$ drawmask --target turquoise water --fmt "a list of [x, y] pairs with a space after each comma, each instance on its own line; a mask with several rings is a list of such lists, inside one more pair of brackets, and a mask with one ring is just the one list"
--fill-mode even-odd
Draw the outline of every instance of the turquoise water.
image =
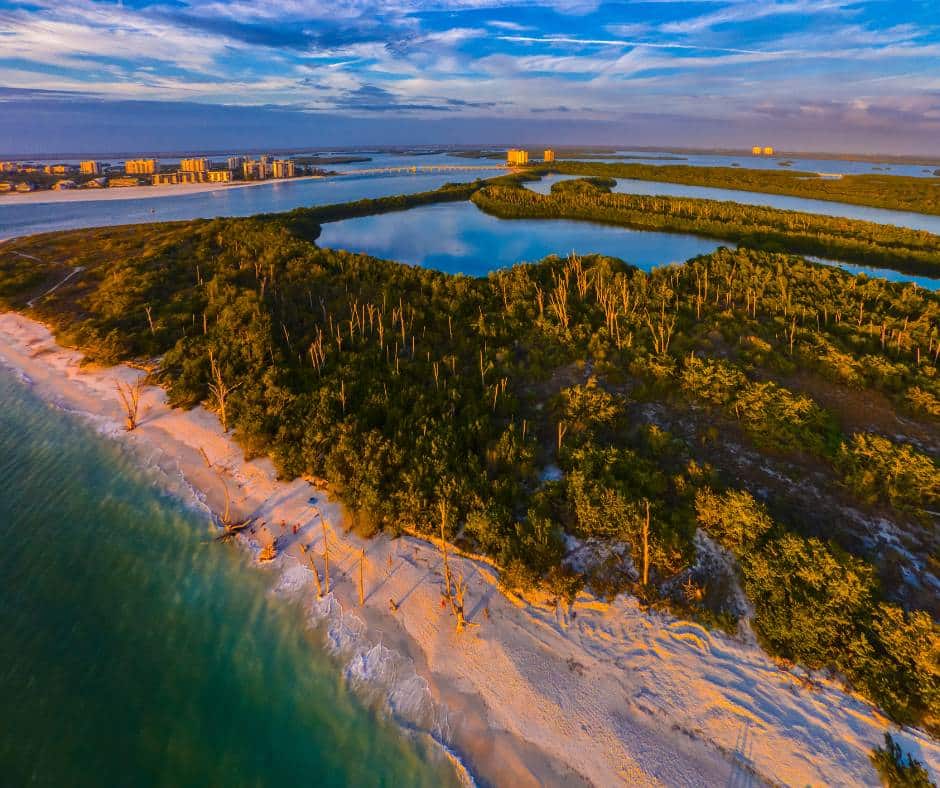
[[431, 746], [423, 746], [367, 707], [345, 686], [339, 666], [324, 652], [298, 604], [268, 593], [276, 575], [252, 567], [240, 549], [211, 542], [206, 517], [167, 492], [169, 481], [143, 468], [131, 451], [99, 435], [77, 418], [47, 406], [8, 372], [0, 369], [0, 590], [0, 784], [14, 786], [442, 786], [457, 784], [452, 766]]

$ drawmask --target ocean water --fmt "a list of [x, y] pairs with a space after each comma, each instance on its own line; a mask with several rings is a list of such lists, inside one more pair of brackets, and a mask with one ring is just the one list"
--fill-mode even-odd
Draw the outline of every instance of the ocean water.
[[146, 465], [127, 446], [100, 435], [82, 419], [46, 404], [10, 372], [0, 369], [0, 784], [12, 786], [444, 786], [460, 784], [453, 764], [427, 736], [407, 732], [347, 683], [342, 664], [323, 647], [323, 635], [312, 629], [301, 603], [272, 593], [278, 573], [250, 566], [245, 550], [212, 542], [207, 517], [194, 502], [185, 503], [186, 487]]

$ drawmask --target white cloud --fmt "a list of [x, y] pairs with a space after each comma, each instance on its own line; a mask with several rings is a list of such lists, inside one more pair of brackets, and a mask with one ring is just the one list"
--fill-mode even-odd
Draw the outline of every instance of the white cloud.
[[810, 15], [826, 13], [843, 12], [851, 5], [857, 5], [853, 0], [789, 0], [785, 2], [770, 0], [763, 2], [755, 2], [751, 0], [741, 0], [714, 12], [682, 21], [666, 23], [660, 26], [661, 31], [667, 33], [686, 34], [702, 32], [724, 24], [748, 22], [775, 16], [794, 15]]

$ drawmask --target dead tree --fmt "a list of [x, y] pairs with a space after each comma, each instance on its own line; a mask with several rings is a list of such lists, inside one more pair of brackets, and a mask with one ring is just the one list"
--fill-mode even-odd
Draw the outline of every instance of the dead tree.
[[228, 432], [227, 411], [227, 403], [229, 395], [239, 387], [240, 383], [231, 386], [225, 383], [222, 373], [214, 357], [214, 353], [211, 349], [209, 353], [210, 365], [210, 379], [209, 389], [215, 408], [217, 412], [224, 432]]
[[320, 579], [318, 570], [316, 566], [314, 556], [307, 546], [302, 544], [301, 547], [302, 552], [306, 555], [308, 562], [313, 573], [317, 592], [317, 598], [322, 600], [323, 594], [323, 590]]
[[447, 517], [447, 505], [445, 501], [440, 501], [439, 506], [441, 517], [440, 529], [441, 533], [441, 546], [445, 576], [445, 598], [449, 599], [451, 591], [451, 578], [448, 559], [446, 537], [445, 532]]
[[[216, 475], [223, 488], [225, 499], [224, 509], [220, 519], [220, 523], [223, 529], [223, 533], [216, 537], [216, 541], [224, 542], [232, 538], [247, 527], [252, 522], [251, 518], [239, 521], [233, 520], [231, 512], [231, 498], [228, 487], [220, 472], [216, 471]], [[207, 464], [208, 460], [204, 450], [200, 449]]]
[[667, 354], [672, 337], [676, 324], [676, 316], [670, 315], [667, 319], [665, 308], [665, 301], [663, 301], [658, 321], [654, 324], [653, 320], [648, 312], [645, 314], [645, 320], [651, 334], [654, 351], [659, 355], [664, 356]]
[[126, 384], [119, 381], [116, 384], [116, 388], [122, 403], [126, 418], [125, 423], [125, 427], [127, 431], [132, 431], [138, 426], [138, 421], [139, 399], [143, 384], [143, 376], [139, 376], [133, 384]]
[[458, 574], [456, 581], [453, 580], [448, 559], [446, 535], [445, 531], [447, 519], [447, 503], [442, 500], [439, 504], [441, 515], [441, 547], [445, 578], [445, 587], [442, 598], [449, 604], [456, 623], [456, 631], [459, 633], [474, 623], [467, 620], [465, 615], [464, 600], [466, 585], [462, 575]]
[[326, 523], [321, 514], [320, 517], [323, 536], [324, 548], [325, 593], [329, 594], [330, 592], [329, 554], [329, 547]]
[[564, 421], [560, 421], [557, 425], [557, 455], [560, 459], [562, 448], [563, 440], [568, 428]]
[[364, 563], [365, 553], [363, 547], [360, 552], [359, 563], [359, 604], [361, 608], [364, 604]]

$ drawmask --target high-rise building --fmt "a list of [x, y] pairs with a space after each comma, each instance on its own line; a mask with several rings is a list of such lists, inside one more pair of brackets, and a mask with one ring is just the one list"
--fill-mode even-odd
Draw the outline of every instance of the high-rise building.
[[766, 156], [774, 156], [775, 152], [774, 148], [769, 146], [763, 148], [763, 154]]
[[510, 166], [520, 166], [528, 164], [528, 153], [526, 150], [518, 149], [510, 149], [507, 153], [507, 164]]
[[762, 154], [763, 150], [761, 146], [754, 146], [752, 149], [752, 155], [757, 156], [763, 155]]
[[291, 178], [295, 176], [295, 165], [293, 160], [274, 160], [271, 165], [274, 178]]
[[[274, 163], [269, 156], [264, 155], [255, 160], [249, 159], [245, 159], [242, 164], [243, 177], [248, 180], [262, 180], [271, 177], [274, 171]], [[276, 177], [291, 177], [289, 176], [281, 175]]]
[[227, 169], [231, 171], [236, 172], [241, 170], [244, 162], [245, 161], [244, 157], [238, 156], [229, 156], [227, 162]]
[[101, 163], [92, 160], [80, 161], [80, 173], [84, 175], [99, 175], [101, 171]]
[[555, 160], [555, 153], [553, 149], [545, 149], [543, 153], [543, 163], [553, 163]]
[[246, 159], [242, 165], [242, 170], [243, 178], [247, 180], [263, 180], [266, 176], [266, 167], [264, 163], [259, 160], [254, 160]]
[[151, 159], [141, 159], [127, 160], [125, 163], [125, 173], [129, 175], [138, 174], [153, 174], [157, 172], [157, 159], [149, 158]]
[[204, 158], [187, 158], [181, 160], [180, 167], [180, 171], [185, 172], [204, 172], [208, 170], [208, 161]]

